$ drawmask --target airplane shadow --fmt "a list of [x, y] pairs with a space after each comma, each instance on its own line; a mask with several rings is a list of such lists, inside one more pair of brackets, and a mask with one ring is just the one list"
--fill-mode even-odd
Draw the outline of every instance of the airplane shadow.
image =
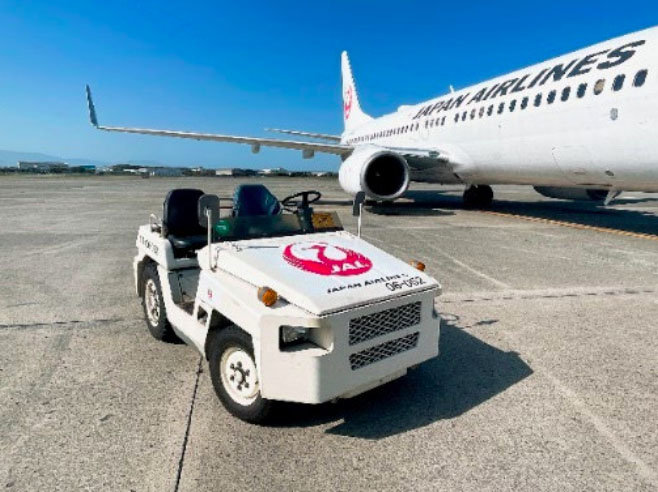
[[[378, 215], [430, 216], [439, 216], [454, 215], [453, 211], [439, 210], [430, 202], [423, 200], [417, 202], [415, 201], [379, 202], [368, 200], [364, 203], [364, 208], [367, 213]], [[343, 206], [352, 207], [353, 201], [349, 200], [319, 200], [317, 205]]]
[[[545, 200], [534, 202], [525, 202], [495, 199], [489, 210], [532, 218], [556, 220], [589, 226], [607, 228], [634, 233], [658, 235], [658, 206], [655, 213], [606, 207], [595, 203], [555, 200], [551, 201]], [[430, 209], [451, 210], [464, 209], [461, 197], [455, 194], [448, 195], [443, 192], [434, 190], [414, 190], [406, 193], [403, 198], [410, 200], [414, 207]], [[611, 206], [617, 207], [642, 203], [658, 202], [658, 198], [623, 199], [614, 200]], [[385, 207], [394, 210], [398, 207], [403, 210], [411, 206], [406, 202], [396, 202]]]
[[[592, 204], [585, 203], [551, 202], [527, 203], [504, 201], [495, 201], [491, 208], [492, 211], [507, 213], [533, 218], [556, 220], [588, 226], [606, 228], [633, 233], [654, 235], [658, 234], [658, 207], [655, 213], [634, 210], [614, 209]], [[613, 205], [621, 205], [621, 203], [614, 202]]]
[[[458, 317], [450, 315], [441, 321], [440, 356], [423, 364], [403, 378], [351, 399], [318, 406], [302, 405], [290, 405], [284, 419], [274, 424], [284, 427], [305, 427], [341, 421], [325, 432], [332, 434], [376, 440], [426, 426], [440, 420], [454, 418], [481, 404], [532, 374], [532, 370], [516, 353], [503, 351], [482, 341], [463, 330], [458, 324]], [[498, 320], [484, 320], [476, 325], [494, 325]]]

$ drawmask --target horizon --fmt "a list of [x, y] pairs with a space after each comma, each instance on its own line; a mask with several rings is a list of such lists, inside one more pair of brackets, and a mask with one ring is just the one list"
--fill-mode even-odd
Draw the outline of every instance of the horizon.
[[270, 127], [339, 134], [342, 130], [340, 52], [348, 50], [363, 110], [375, 117], [395, 111], [401, 104], [415, 104], [447, 92], [450, 85], [460, 88], [612, 38], [658, 24], [656, 3], [639, 2], [620, 19], [614, 4], [607, 0], [597, 4], [597, 21], [592, 23], [590, 7], [559, 1], [538, 9], [530, 5], [438, 5], [415, 1], [400, 9], [396, 3], [358, 4], [338, 2], [329, 10], [321, 6], [290, 3], [210, 6], [199, 2], [182, 9], [150, 1], [134, 5], [125, 1], [109, 5], [75, 1], [63, 7], [46, 2], [11, 2], [0, 7], [0, 21], [5, 29], [6, 42], [0, 58], [6, 76], [0, 82], [0, 149], [106, 162], [153, 161], [169, 166], [252, 169], [282, 167], [292, 170], [337, 171], [340, 159], [322, 154], [305, 161], [297, 150], [264, 149], [254, 156], [248, 146], [135, 135], [113, 135], [93, 129], [88, 120], [83, 85], [91, 84], [100, 122], [106, 124], [255, 136], [275, 136], [263, 130]]

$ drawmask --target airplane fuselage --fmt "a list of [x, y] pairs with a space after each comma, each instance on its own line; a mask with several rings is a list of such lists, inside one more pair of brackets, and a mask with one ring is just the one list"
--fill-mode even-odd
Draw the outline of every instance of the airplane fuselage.
[[416, 105], [401, 107], [397, 112], [372, 120], [343, 135], [343, 143], [355, 146], [374, 145], [390, 148], [402, 147], [433, 150], [447, 156], [447, 166], [416, 163], [411, 169], [411, 180], [472, 184], [518, 184], [622, 190], [658, 191], [658, 38], [658, 28], [651, 28], [601, 43]]

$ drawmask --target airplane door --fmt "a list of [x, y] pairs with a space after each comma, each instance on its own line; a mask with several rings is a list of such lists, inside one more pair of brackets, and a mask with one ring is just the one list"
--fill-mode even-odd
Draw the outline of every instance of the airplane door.
[[605, 172], [603, 168], [597, 166], [596, 161], [592, 156], [588, 148], [584, 146], [561, 146], [559, 147], [554, 147], [552, 151], [554, 162], [565, 176], [567, 180], [575, 185], [586, 186], [598, 185], [608, 187], [614, 184], [612, 177]]
[[419, 131], [415, 132], [416, 135], [414, 139], [418, 141], [423, 142], [427, 141], [429, 138], [429, 128], [426, 127], [424, 123], [420, 123]]

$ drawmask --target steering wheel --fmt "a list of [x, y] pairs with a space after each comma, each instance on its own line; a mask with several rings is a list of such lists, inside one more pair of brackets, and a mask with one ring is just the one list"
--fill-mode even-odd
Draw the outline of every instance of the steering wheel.
[[296, 193], [281, 200], [281, 204], [287, 211], [292, 212], [299, 210], [308, 208], [310, 204], [317, 202], [322, 196], [320, 192], [313, 190]]

